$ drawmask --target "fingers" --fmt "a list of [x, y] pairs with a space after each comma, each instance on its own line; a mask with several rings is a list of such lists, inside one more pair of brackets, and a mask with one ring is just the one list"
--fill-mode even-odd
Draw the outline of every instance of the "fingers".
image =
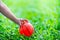
[[29, 21], [26, 19], [20, 18], [19, 23], [21, 25], [22, 25], [27, 22]]
[[26, 19], [22, 19], [21, 17], [20, 21], [24, 22], [24, 21], [28, 22], [28, 20]]

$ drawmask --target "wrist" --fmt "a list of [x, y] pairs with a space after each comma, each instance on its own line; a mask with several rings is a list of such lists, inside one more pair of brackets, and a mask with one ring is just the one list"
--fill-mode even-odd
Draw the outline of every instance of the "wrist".
[[20, 25], [20, 19], [18, 18], [16, 18], [15, 22], [19, 25]]

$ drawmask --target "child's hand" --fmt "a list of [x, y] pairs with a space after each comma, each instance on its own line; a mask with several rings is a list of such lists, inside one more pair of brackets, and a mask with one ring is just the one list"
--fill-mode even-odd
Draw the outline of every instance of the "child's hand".
[[5, 4], [6, 3], [1, 2], [0, 5], [0, 12], [5, 16], [11, 20], [19, 25], [20, 25], [21, 22], [26, 20], [27, 21], [26, 19], [22, 19], [21, 17], [21, 19], [16, 17], [11, 11]]
[[23, 21], [29, 22], [28, 21], [27, 19], [19, 18], [18, 19], [18, 25], [22, 25], [20, 24], [24, 22]]
[[5, 4], [6, 3], [1, 2], [0, 7], [1, 8], [0, 11], [2, 14], [11, 20], [19, 25], [22, 25], [19, 23], [22, 23], [22, 21], [28, 21], [26, 19], [18, 18], [14, 15], [11, 11]]

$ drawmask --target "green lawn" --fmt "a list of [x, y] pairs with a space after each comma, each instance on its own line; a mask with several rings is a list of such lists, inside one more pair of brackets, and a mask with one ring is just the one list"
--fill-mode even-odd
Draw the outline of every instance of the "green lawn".
[[16, 17], [20, 18], [24, 18], [28, 19], [31, 24], [33, 25], [35, 30], [33, 35], [31, 37], [27, 37], [20, 35], [18, 29], [19, 31], [19, 25], [16, 24], [1, 14], [0, 15], [0, 40], [60, 40], [60, 0], [3, 0], [3, 1], [9, 8], [14, 14]]

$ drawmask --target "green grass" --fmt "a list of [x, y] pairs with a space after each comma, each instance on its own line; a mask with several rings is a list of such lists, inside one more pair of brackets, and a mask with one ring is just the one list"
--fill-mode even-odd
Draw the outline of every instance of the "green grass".
[[16, 17], [20, 18], [24, 18], [28, 19], [31, 24], [33, 25], [35, 30], [34, 33], [31, 37], [27, 37], [20, 35], [18, 29], [19, 31], [19, 26], [7, 18], [1, 14], [0, 15], [0, 40], [60, 40], [60, 5], [59, 0], [3, 0], [3, 1], [10, 9], [14, 14]]

